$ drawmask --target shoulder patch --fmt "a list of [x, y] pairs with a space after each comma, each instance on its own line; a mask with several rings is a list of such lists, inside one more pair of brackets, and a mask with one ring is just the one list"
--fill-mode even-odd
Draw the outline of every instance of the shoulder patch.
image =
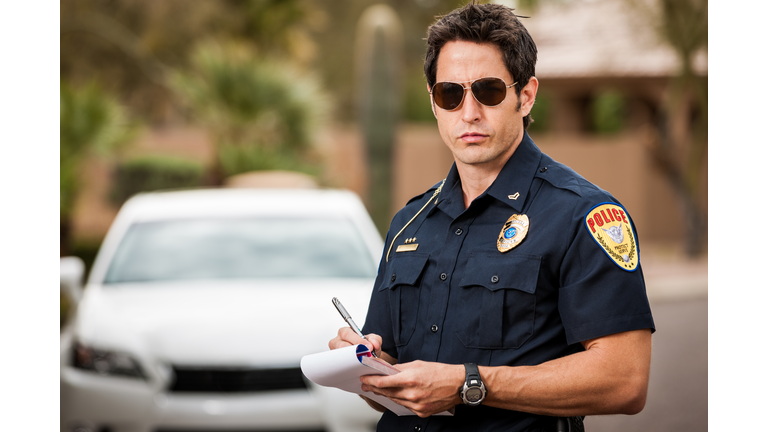
[[624, 270], [631, 272], [637, 270], [639, 259], [634, 229], [624, 208], [617, 204], [611, 203], [602, 203], [592, 208], [584, 217], [585, 227], [598, 245], [602, 248], [608, 257], [618, 266]]

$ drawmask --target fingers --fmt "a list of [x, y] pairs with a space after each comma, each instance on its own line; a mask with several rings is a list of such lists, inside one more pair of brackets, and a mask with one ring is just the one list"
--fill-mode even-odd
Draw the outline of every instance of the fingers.
[[446, 410], [443, 408], [435, 408], [434, 404], [424, 402], [423, 393], [415, 389], [410, 389], [381, 387], [383, 388], [362, 384], [362, 390], [365, 392], [370, 392], [374, 394], [386, 397], [396, 403], [409, 409], [420, 417], [426, 417]]
[[337, 336], [329, 341], [329, 348], [332, 350], [346, 347], [356, 343], [353, 338], [359, 338], [349, 327], [343, 327], [338, 330]]
[[363, 344], [371, 350], [374, 350], [378, 353], [381, 349], [382, 339], [379, 335], [373, 334], [366, 335], [367, 340], [360, 337], [351, 329], [348, 327], [343, 327], [339, 329], [336, 337], [330, 340], [328, 345], [331, 350], [342, 348], [352, 345]]
[[386, 397], [399, 404], [408, 408], [421, 417], [430, 415], [450, 409], [461, 402], [458, 396], [458, 389], [464, 378], [463, 365], [452, 365], [415, 361], [399, 365], [400, 373], [388, 376], [376, 375], [367, 375], [360, 378], [362, 390]]
[[368, 343], [365, 344], [374, 351], [377, 355], [381, 355], [382, 337], [376, 334], [368, 334], [366, 336]]

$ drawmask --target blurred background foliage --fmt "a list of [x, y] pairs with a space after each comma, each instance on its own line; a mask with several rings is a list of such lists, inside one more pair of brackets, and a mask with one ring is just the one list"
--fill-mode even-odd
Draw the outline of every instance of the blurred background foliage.
[[[115, 203], [125, 199], [126, 194], [148, 189], [181, 187], [198, 182], [216, 186], [227, 176], [251, 170], [278, 169], [300, 171], [315, 175], [321, 168], [312, 148], [318, 123], [365, 124], [364, 114], [372, 112], [361, 108], [356, 29], [365, 10], [379, 3], [396, 12], [399, 23], [401, 68], [396, 87], [399, 103], [392, 123], [434, 123], [423, 73], [426, 28], [439, 16], [465, 4], [466, 0], [233, 0], [202, 1], [172, 0], [60, 0], [60, 49], [62, 165], [61, 178], [62, 238], [66, 238], [66, 225], [78, 187], [75, 174], [80, 159], [100, 148], [106, 154], [131, 140], [121, 137], [128, 123], [154, 129], [169, 125], [189, 124], [205, 127], [215, 144], [214, 166], [205, 166], [202, 181], [192, 168], [181, 175], [181, 164], [168, 161], [129, 161], [114, 153]], [[655, 29], [660, 42], [672, 48], [682, 64], [665, 104], [654, 113], [658, 139], [648, 150], [685, 206], [690, 254], [701, 252], [707, 218], [697, 194], [707, 149], [707, 80], [693, 73], [693, 55], [707, 44], [707, 0], [625, 0], [636, 8], [638, 22]], [[585, 133], [612, 134], [625, 130], [632, 101], [618, 90], [606, 90], [590, 95], [583, 105]], [[533, 109], [531, 131], [546, 132], [554, 122], [549, 118], [559, 102], [543, 88]], [[683, 139], [674, 135], [675, 121], [694, 95], [693, 134]], [[576, 3], [580, 0], [498, 0], [509, 5], [516, 4], [522, 15], [533, 15], [544, 3]], [[65, 110], [81, 91], [83, 100], [98, 100], [78, 114]], [[76, 137], [89, 131], [97, 138]]]
[[61, 0], [61, 78], [68, 82], [97, 81], [127, 105], [135, 115], [150, 123], [159, 123], [183, 120], [183, 110], [167, 80], [168, 69], [188, 70], [195, 58], [193, 52], [203, 40], [236, 41], [249, 48], [257, 58], [274, 58], [292, 63], [299, 70], [316, 72], [324, 89], [335, 96], [337, 104], [333, 113], [340, 120], [356, 120], [356, 101], [354, 89], [354, 29], [364, 9], [376, 3], [387, 4], [397, 11], [402, 21], [406, 100], [422, 102], [404, 105], [410, 107], [403, 113], [406, 119], [432, 121], [422, 70], [426, 28], [436, 17], [465, 2], [458, 0], [400, 0], [378, 1], [340, 0], [222, 0], [203, 2], [191, 2], [183, 0]]
[[[247, 171], [273, 169], [299, 171], [317, 176], [321, 168], [312, 148], [318, 125], [325, 120], [340, 123], [359, 121], [360, 112], [355, 61], [355, 29], [364, 10], [374, 4], [386, 4], [399, 14], [403, 45], [399, 55], [403, 60], [399, 86], [401, 109], [393, 121], [434, 122], [422, 72], [425, 30], [438, 16], [464, 3], [458, 0], [400, 0], [380, 1], [336, 0], [223, 0], [200, 2], [181, 0], [60, 0], [60, 70], [63, 106], [70, 88], [95, 88], [113, 117], [154, 128], [178, 124], [192, 124], [204, 127], [211, 136], [216, 150], [214, 166], [207, 166], [201, 179], [198, 167], [164, 159], [123, 160], [114, 154], [112, 203], [122, 203], [130, 194], [146, 190], [221, 184], [225, 177]], [[67, 225], [66, 221], [78, 189], [68, 155], [67, 130], [80, 124], [62, 111], [62, 227]], [[89, 247], [70, 242], [66, 228], [62, 229], [62, 251], [80, 249], [81, 255], [92, 255]], [[87, 140], [75, 139], [85, 147]], [[77, 115], [88, 116], [88, 109]]]
[[126, 145], [136, 132], [136, 127], [130, 123], [126, 113], [116, 100], [95, 83], [79, 86], [72, 86], [62, 81], [60, 85], [60, 226], [62, 246], [69, 245], [71, 218], [75, 200], [82, 181], [80, 173], [86, 160], [93, 156], [109, 157]]
[[594, 98], [590, 106], [591, 130], [598, 134], [614, 134], [620, 132], [624, 126], [624, 121], [627, 115], [624, 98], [620, 92], [615, 90], [609, 90], [598, 93]]
[[173, 188], [188, 188], [199, 187], [205, 184], [205, 168], [201, 162], [176, 157], [160, 156], [143, 156], [119, 162], [115, 169], [115, 180], [110, 195], [111, 202], [120, 207], [129, 198], [139, 192]]
[[202, 42], [191, 51], [191, 68], [171, 73], [169, 80], [171, 87], [190, 109], [194, 120], [208, 129], [213, 134], [217, 155], [216, 173], [222, 178], [250, 171], [275, 169], [292, 170], [314, 173], [317, 164], [307, 160], [314, 131], [318, 130], [331, 108], [330, 100], [314, 76], [300, 70], [297, 64], [271, 57], [255, 55], [256, 51], [246, 45], [228, 41], [223, 43], [213, 42]]

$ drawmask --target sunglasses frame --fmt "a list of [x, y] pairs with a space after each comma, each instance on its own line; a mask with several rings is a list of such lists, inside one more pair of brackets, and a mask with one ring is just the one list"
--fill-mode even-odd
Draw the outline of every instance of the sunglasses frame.
[[[483, 77], [472, 80], [460, 82], [443, 81], [435, 83], [435, 85], [430, 88], [429, 92], [436, 106], [443, 110], [451, 112], [457, 110], [462, 106], [467, 90], [469, 90], [475, 100], [480, 104], [487, 107], [494, 107], [499, 105], [506, 100], [506, 93], [502, 100], [497, 105], [487, 105], [477, 99], [477, 97], [472, 90], [472, 85], [477, 81], [488, 79], [496, 79], [501, 81], [507, 89], [514, 86], [518, 83], [517, 81], [507, 86], [506, 83], [502, 78], [489, 76], [487, 77]], [[442, 108], [434, 99], [433, 90], [437, 85], [443, 83], [456, 84], [461, 86], [463, 90], [462, 97], [461, 99], [455, 108], [451, 109]], [[463, 86], [464, 83], [469, 83], [468, 87]]]

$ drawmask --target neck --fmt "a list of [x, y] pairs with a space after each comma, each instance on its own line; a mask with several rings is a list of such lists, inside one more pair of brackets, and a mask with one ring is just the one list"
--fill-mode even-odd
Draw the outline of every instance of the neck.
[[472, 201], [488, 189], [495, 180], [504, 166], [517, 148], [522, 140], [521, 138], [515, 145], [511, 146], [507, 154], [495, 160], [480, 164], [465, 164], [455, 158], [456, 166], [461, 182], [465, 209], [468, 208]]
[[500, 170], [493, 172], [485, 170], [478, 170], [475, 166], [469, 165], [465, 165], [457, 163], [457, 169], [461, 182], [464, 203], [464, 207], [468, 208], [472, 201], [480, 195], [494, 182]]

